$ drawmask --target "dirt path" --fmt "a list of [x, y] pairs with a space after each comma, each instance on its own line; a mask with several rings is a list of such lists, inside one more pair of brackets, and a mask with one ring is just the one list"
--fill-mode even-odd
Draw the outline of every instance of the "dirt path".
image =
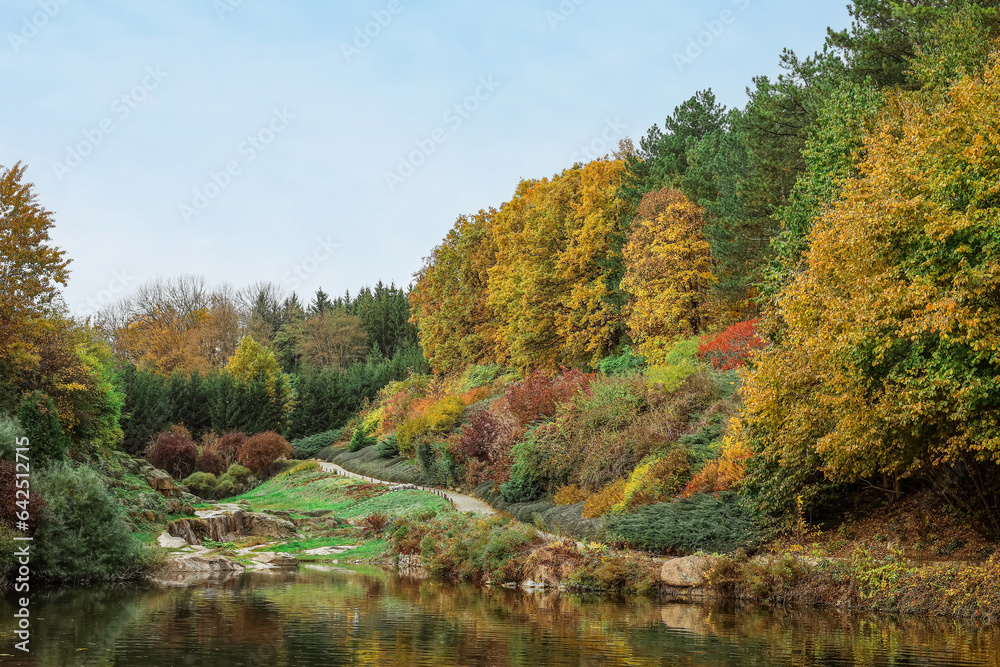
[[[495, 510], [487, 504], [477, 499], [467, 496], [437, 489], [413, 485], [418, 489], [440, 495], [452, 501], [456, 509], [463, 512], [471, 512], [483, 515], [491, 515], [496, 514]], [[340, 475], [373, 483], [394, 486], [401, 486], [398, 483], [380, 480], [351, 472], [333, 463], [317, 461], [322, 470]]]

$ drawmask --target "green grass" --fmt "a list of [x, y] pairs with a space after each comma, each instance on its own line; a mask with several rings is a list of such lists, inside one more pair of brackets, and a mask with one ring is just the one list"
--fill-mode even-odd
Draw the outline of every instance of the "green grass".
[[354, 518], [367, 516], [374, 513], [382, 513], [392, 517], [412, 517], [433, 513], [435, 514], [451, 510], [451, 506], [448, 501], [434, 494], [423, 491], [411, 490], [405, 490], [382, 495], [359, 503], [337, 514], [346, 518]]
[[390, 517], [417, 516], [450, 510], [450, 505], [447, 501], [432, 493], [412, 490], [394, 492], [366, 500], [353, 499], [346, 493], [349, 487], [361, 484], [357, 481], [312, 469], [277, 477], [242, 495], [222, 501], [229, 503], [247, 500], [254, 510], [268, 509], [306, 511], [329, 510], [336, 516], [346, 518], [360, 518], [376, 512], [384, 513]]
[[340, 554], [336, 557], [339, 561], [350, 560], [369, 560], [381, 555], [391, 546], [387, 540], [374, 540], [369, 542], [364, 543], [357, 548]]
[[356, 543], [357, 539], [347, 538], [335, 538], [315, 536], [307, 539], [290, 541], [280, 544], [273, 545], [257, 551], [262, 552], [299, 552], [322, 547], [333, 546], [344, 546]]

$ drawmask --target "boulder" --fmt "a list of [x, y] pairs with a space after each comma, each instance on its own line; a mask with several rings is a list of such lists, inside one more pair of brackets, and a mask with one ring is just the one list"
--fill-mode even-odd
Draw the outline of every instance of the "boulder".
[[169, 490], [173, 490], [176, 486], [171, 476], [164, 471], [155, 468], [146, 472], [146, 479], [151, 488], [160, 491]]
[[259, 563], [268, 565], [272, 567], [298, 567], [299, 563], [298, 559], [291, 554], [280, 552], [267, 552], [254, 555], [253, 560]]
[[180, 548], [188, 546], [188, 542], [182, 538], [169, 535], [169, 533], [165, 532], [158, 537], [157, 542], [161, 547], [171, 549]]
[[162, 497], [153, 493], [143, 493], [136, 496], [135, 501], [137, 507], [142, 510], [153, 510], [155, 511], [163, 509], [164, 504]]
[[717, 559], [710, 557], [690, 556], [688, 557], [671, 559], [663, 563], [660, 577], [662, 582], [669, 586], [689, 588], [704, 586], [706, 575], [714, 565]]

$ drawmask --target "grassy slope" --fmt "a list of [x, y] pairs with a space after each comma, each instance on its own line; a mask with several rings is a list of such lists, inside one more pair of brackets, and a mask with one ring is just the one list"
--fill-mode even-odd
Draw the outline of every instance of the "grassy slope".
[[[315, 510], [328, 510], [332, 513], [327, 518], [341, 520], [326, 526], [300, 522], [299, 529], [303, 536], [273, 544], [261, 550], [292, 553], [304, 560], [367, 560], [376, 558], [386, 551], [388, 543], [380, 539], [365, 539], [360, 528], [344, 522], [358, 523], [371, 514], [383, 514], [390, 518], [429, 518], [441, 513], [454, 511], [447, 501], [431, 493], [413, 490], [384, 493], [382, 489], [372, 489], [376, 495], [369, 497], [362, 491], [368, 485], [314, 469], [281, 474], [249, 492], [230, 499], [224, 502], [246, 502], [252, 511], [280, 510], [290, 512], [294, 518]], [[318, 547], [350, 545], [356, 548], [334, 556], [313, 556], [301, 553]]]

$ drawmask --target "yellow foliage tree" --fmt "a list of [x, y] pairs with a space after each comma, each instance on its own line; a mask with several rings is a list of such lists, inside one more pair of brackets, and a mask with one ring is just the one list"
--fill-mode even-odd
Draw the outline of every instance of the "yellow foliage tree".
[[496, 262], [489, 270], [488, 300], [497, 316], [497, 361], [521, 368], [570, 366], [596, 362], [614, 346], [617, 314], [606, 298], [612, 293], [602, 261], [610, 255], [614, 233], [626, 204], [616, 198], [623, 168], [622, 160], [599, 160], [571, 169], [549, 179], [522, 181], [511, 201], [503, 206], [491, 222], [490, 233], [496, 252]]
[[53, 214], [38, 204], [32, 184], [22, 182], [27, 167], [18, 162], [10, 169], [0, 168], [0, 367], [6, 367], [8, 377], [18, 374], [17, 367], [36, 364], [38, 355], [30, 341], [35, 335], [47, 308], [56, 294], [58, 284], [66, 285], [69, 260], [65, 259], [63, 251], [51, 245], [49, 231], [53, 224]]
[[1000, 196], [1000, 62], [994, 56], [984, 75], [962, 77], [945, 92], [894, 95], [879, 125], [867, 136], [860, 176], [845, 183], [842, 198], [814, 221], [806, 269], [779, 297], [780, 316], [784, 323], [778, 343], [764, 353], [746, 385], [743, 421], [747, 438], [765, 458], [786, 471], [821, 469], [832, 480], [851, 481], [881, 473], [896, 478], [951, 469], [957, 462], [970, 490], [977, 488], [979, 506], [1000, 530], [1000, 513], [982, 484], [980, 464], [1000, 464], [1000, 423], [995, 408], [1000, 401]]
[[677, 190], [666, 189], [645, 195], [623, 251], [626, 272], [620, 287], [631, 296], [625, 308], [626, 322], [640, 352], [652, 364], [663, 363], [677, 339], [698, 333], [702, 329], [706, 295], [714, 281], [710, 248], [703, 232], [704, 223], [701, 210]]
[[421, 345], [434, 370], [441, 373], [459, 370], [469, 363], [488, 363], [498, 358], [496, 330], [497, 320], [493, 309], [488, 302], [488, 271], [495, 261], [495, 252], [489, 233], [490, 222], [497, 212], [491, 209], [459, 218], [442, 243], [436, 247], [417, 276], [417, 284], [409, 296], [412, 312], [411, 320], [418, 328]]

